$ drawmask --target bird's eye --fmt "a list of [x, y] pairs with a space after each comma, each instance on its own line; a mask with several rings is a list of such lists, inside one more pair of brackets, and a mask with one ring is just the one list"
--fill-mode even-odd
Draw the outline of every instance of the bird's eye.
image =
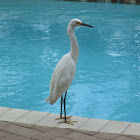
[[77, 24], [81, 24], [81, 22], [77, 22]]

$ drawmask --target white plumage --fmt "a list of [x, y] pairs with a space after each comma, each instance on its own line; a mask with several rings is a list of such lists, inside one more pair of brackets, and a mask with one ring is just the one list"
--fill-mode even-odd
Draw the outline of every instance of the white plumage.
[[69, 23], [68, 25], [67, 32], [70, 39], [71, 44], [71, 48], [70, 52], [63, 56], [56, 66], [51, 79], [50, 86], [50, 94], [48, 98], [47, 97], [46, 102], [50, 102], [51, 106], [53, 104], [61, 97], [61, 107], [60, 118], [62, 118], [62, 106], [63, 98], [62, 96], [65, 91], [64, 105], [65, 121], [66, 123], [66, 111], [65, 107], [66, 99], [66, 94], [68, 89], [71, 84], [73, 79], [74, 79], [76, 68], [76, 66], [79, 54], [79, 49], [78, 45], [77, 40], [74, 33], [74, 28], [78, 26], [85, 26], [92, 27], [92, 26], [82, 23], [82, 21], [78, 19], [72, 19]]
[[71, 56], [69, 52], [68, 54], [64, 55], [58, 63], [53, 73], [50, 84], [50, 95], [47, 100], [47, 102], [50, 102], [50, 104], [54, 104], [63, 94], [66, 90], [67, 91], [70, 85], [71, 84], [75, 74], [76, 65]]

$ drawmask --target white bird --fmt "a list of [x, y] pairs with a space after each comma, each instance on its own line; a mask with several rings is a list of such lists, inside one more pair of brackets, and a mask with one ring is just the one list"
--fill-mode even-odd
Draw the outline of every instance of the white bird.
[[[56, 66], [53, 73], [50, 83], [50, 94], [48, 98], [47, 97], [46, 102], [50, 102], [51, 106], [52, 105], [61, 97], [61, 109], [60, 116], [61, 120], [63, 118], [66, 120], [63, 122], [71, 124], [70, 121], [71, 120], [67, 121], [65, 103], [66, 105], [66, 97], [67, 91], [71, 84], [73, 79], [74, 79], [75, 74], [76, 70], [76, 66], [79, 54], [79, 49], [78, 45], [77, 40], [74, 33], [74, 28], [80, 26], [84, 26], [93, 27], [87, 24], [84, 24], [81, 20], [77, 19], [73, 19], [68, 23], [67, 33], [70, 39], [71, 44], [71, 48], [70, 52], [64, 55], [60, 60]], [[62, 117], [62, 112], [63, 94], [65, 91], [64, 104], [64, 117]]]

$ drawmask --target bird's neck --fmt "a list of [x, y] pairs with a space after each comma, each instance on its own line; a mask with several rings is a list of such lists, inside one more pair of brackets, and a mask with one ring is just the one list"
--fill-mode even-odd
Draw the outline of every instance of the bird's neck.
[[67, 32], [70, 39], [71, 45], [71, 47], [70, 54], [75, 63], [76, 65], [77, 63], [77, 62], [79, 54], [79, 50], [78, 43], [76, 37], [74, 33], [74, 28], [70, 26], [68, 26]]

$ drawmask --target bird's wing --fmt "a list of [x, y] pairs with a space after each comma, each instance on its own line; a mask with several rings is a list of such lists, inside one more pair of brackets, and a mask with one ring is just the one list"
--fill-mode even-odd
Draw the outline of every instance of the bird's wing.
[[75, 70], [76, 66], [75, 63], [69, 54], [69, 53], [65, 55], [64, 55], [59, 62], [56, 67], [53, 73], [50, 85], [50, 103], [53, 104], [60, 98], [65, 91], [67, 91], [70, 85], [71, 84], [75, 74]]
[[55, 68], [50, 82], [50, 92], [51, 94], [53, 90], [56, 83], [56, 81], [58, 81], [61, 75], [66, 68], [67, 64], [68, 63], [70, 59], [69, 54], [67, 54], [63, 56], [58, 63]]

